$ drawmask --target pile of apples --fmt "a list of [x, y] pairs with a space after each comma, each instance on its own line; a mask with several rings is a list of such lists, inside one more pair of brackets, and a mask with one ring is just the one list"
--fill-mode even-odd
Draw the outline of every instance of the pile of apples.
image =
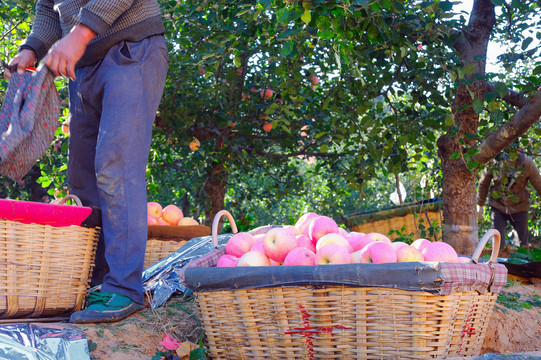
[[332, 218], [309, 212], [300, 217], [295, 225], [288, 225], [280, 227], [273, 227], [268, 230], [255, 229], [250, 232], [239, 232], [230, 238], [225, 247], [226, 254], [222, 255], [217, 262], [216, 267], [295, 265], [314, 265], [360, 263], [380, 263], [422, 261], [465, 262], [470, 258], [458, 257], [457, 253], [449, 244], [442, 242], [432, 242], [426, 239], [417, 239], [410, 245], [404, 242], [397, 241], [393, 242], [385, 235], [375, 232], [366, 234], [358, 232], [348, 232], [340, 227]]
[[157, 202], [147, 202], [147, 225], [167, 225], [178, 226], [195, 225], [199, 225], [198, 221], [190, 217], [184, 217], [182, 210], [174, 204], [170, 204], [164, 207]]

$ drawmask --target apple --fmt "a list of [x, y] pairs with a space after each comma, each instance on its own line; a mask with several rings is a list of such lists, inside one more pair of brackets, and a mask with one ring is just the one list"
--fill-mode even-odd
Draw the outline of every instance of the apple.
[[162, 206], [157, 202], [148, 202], [147, 205], [147, 215], [155, 218], [158, 219], [161, 217], [162, 213]]
[[263, 239], [263, 243], [264, 253], [271, 259], [278, 262], [283, 262], [288, 252], [297, 247], [297, 241], [296, 236], [294, 232], [288, 229], [280, 228], [271, 228], [265, 235]]
[[282, 228], [287, 229], [293, 232], [296, 236], [301, 234], [298, 230], [294, 225], [285, 225], [283, 226], [282, 227]]
[[340, 227], [338, 228], [338, 232], [336, 232], [344, 237], [346, 237], [348, 234], [348, 232], [344, 229]]
[[[256, 242], [251, 246], [250, 251], [252, 250], [256, 250], [260, 251], [264, 253], [264, 250], [262, 238], [258, 239], [256, 239]], [[254, 238], [255, 240], [255, 237]]]
[[271, 259], [269, 259], [271, 267], [272, 266], [279, 266], [283, 265], [283, 262], [278, 262]]
[[421, 249], [421, 253], [423, 256], [425, 261], [459, 262], [458, 256], [456, 252], [452, 246], [444, 242], [439, 241], [437, 242], [432, 242]]
[[347, 248], [349, 253], [354, 252], [353, 248], [346, 239], [346, 238], [339, 234], [335, 233], [330, 233], [323, 236], [317, 241], [316, 246], [316, 252], [322, 247], [328, 244], [334, 243], [343, 246]]
[[199, 140], [196, 138], [189, 143], [189, 147], [192, 151], [196, 151], [199, 150], [200, 146], [201, 145]]
[[311, 240], [308, 236], [300, 234], [302, 235], [296, 235], [297, 243], [297, 247], [302, 247], [310, 250], [315, 253], [316, 251], [316, 246]]
[[391, 246], [395, 249], [395, 253], [398, 248], [406, 246], [411, 246], [407, 244], [407, 243], [399, 241], [395, 241], [391, 243]]
[[376, 242], [385, 242], [389, 244], [391, 244], [392, 243], [390, 239], [386, 236], [380, 233], [374, 232], [370, 233], [367, 233], [364, 238], [362, 239], [366, 241], [370, 239], [371, 239]]
[[177, 225], [182, 218], [183, 218], [183, 214], [181, 209], [175, 205], [174, 204], [170, 204], [163, 208], [162, 215], [163, 220], [167, 222], [171, 225]]
[[461, 263], [471, 263], [473, 262], [471, 258], [466, 256], [458, 256], [458, 262]]
[[309, 237], [309, 226], [312, 219], [319, 216], [317, 213], [311, 212], [307, 212], [300, 217], [294, 225], [300, 233], [308, 237]]
[[396, 260], [398, 262], [405, 262], [424, 261], [424, 257], [423, 256], [419, 250], [406, 244], [406, 246], [399, 246], [395, 248]]
[[336, 244], [327, 244], [319, 249], [316, 253], [314, 259], [314, 265], [339, 264], [346, 264], [351, 263], [351, 258], [348, 249], [343, 246]]
[[360, 250], [359, 251], [360, 263], [380, 263], [397, 262], [397, 257], [394, 249], [389, 243], [382, 241], [375, 241], [370, 243]]
[[353, 231], [347, 234], [346, 239], [352, 247], [354, 251], [357, 251], [361, 249], [364, 245], [359, 241], [367, 234]]
[[270, 261], [268, 257], [263, 253], [254, 249], [253, 251], [249, 251], [244, 254], [238, 259], [237, 263], [237, 267], [250, 266], [271, 266]]
[[423, 248], [430, 244], [432, 242], [426, 239], [421, 238], [412, 242], [411, 246], [418, 249], [418, 250], [422, 252]]
[[233, 267], [237, 266], [237, 264], [238, 258], [232, 255], [227, 254], [223, 254], [218, 260], [216, 267]]
[[227, 254], [235, 256], [239, 258], [244, 254], [249, 251], [252, 246], [256, 241], [251, 235], [245, 232], [238, 232], [231, 237], [226, 244], [225, 250]]
[[262, 97], [265, 101], [273, 96], [273, 90], [269, 88], [266, 89], [261, 91], [260, 93], [261, 99]]
[[157, 225], [162, 225], [171, 226], [171, 224], [166, 221], [161, 217], [157, 220], [156, 226]]
[[301, 247], [297, 247], [289, 252], [284, 260], [283, 265], [287, 266], [300, 265], [314, 265], [315, 253], [309, 249]]
[[266, 132], [270, 132], [272, 129], [272, 123], [268, 122], [264, 124], [263, 127], [264, 131]]
[[310, 81], [314, 86], [318, 84], [319, 83], [319, 79], [318, 76], [314, 75], [310, 75], [309, 80], [310, 78]]
[[323, 236], [329, 233], [337, 233], [338, 229], [338, 225], [332, 218], [325, 216], [318, 216], [311, 221], [309, 225], [309, 236], [316, 245], [317, 241]]
[[147, 218], [147, 225], [157, 225], [158, 221], [158, 219], [153, 216], [148, 215]]
[[199, 222], [193, 218], [189, 217], [183, 217], [178, 223], [177, 225], [181, 226], [194, 225], [199, 225]]

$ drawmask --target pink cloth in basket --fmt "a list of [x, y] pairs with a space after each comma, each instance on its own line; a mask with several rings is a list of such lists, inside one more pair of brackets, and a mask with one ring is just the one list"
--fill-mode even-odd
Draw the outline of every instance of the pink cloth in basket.
[[58, 226], [56, 227], [76, 225], [80, 226], [83, 221], [88, 218], [92, 211], [90, 207], [67, 205], [54, 204], [25, 201], [4, 199], [0, 199], [0, 219], [15, 221], [27, 224], [34, 223], [45, 225]]

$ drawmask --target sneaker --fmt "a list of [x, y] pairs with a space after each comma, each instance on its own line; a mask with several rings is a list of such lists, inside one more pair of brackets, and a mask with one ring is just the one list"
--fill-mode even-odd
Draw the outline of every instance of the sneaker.
[[128, 297], [114, 292], [100, 292], [94, 291], [89, 294], [86, 309], [73, 313], [70, 318], [70, 323], [91, 323], [114, 322], [119, 321], [125, 318], [139, 310], [145, 307], [144, 305], [136, 303]]

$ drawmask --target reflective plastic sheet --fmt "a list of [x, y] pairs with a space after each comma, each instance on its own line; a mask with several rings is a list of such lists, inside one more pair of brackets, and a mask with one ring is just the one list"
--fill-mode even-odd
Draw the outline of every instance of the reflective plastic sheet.
[[82, 331], [75, 328], [70, 324], [55, 323], [51, 324], [27, 323], [25, 324], [12, 324], [0, 325], [0, 359], [5, 360], [83, 360], [90, 359], [87, 339]]

